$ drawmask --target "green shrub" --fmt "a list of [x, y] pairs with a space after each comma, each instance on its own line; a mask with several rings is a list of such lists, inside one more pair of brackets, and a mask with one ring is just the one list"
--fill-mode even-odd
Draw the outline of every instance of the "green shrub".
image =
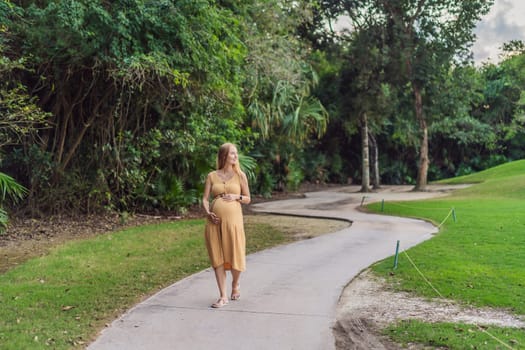
[[286, 187], [288, 191], [290, 191], [294, 192], [298, 190], [300, 186], [304, 179], [304, 174], [300, 166], [297, 162], [293, 161], [291, 161], [288, 165], [288, 171], [286, 179]]

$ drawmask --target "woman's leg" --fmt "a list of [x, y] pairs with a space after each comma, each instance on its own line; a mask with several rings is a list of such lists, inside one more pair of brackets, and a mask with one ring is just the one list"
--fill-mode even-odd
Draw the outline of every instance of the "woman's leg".
[[236, 300], [240, 299], [240, 279], [241, 271], [240, 271], [233, 269], [231, 270], [232, 274], [232, 291], [231, 298], [232, 300]]
[[215, 275], [220, 295], [220, 298], [227, 298], [226, 279], [226, 273], [223, 265], [219, 266], [219, 267], [215, 268]]
[[228, 301], [226, 283], [226, 273], [223, 265], [221, 265], [214, 269], [216, 279], [220, 295], [219, 299], [211, 306], [216, 308], [224, 306]]

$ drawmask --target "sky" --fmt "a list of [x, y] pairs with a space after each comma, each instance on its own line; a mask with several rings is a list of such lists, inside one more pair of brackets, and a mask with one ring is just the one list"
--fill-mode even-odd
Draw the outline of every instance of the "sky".
[[525, 42], [525, 0], [496, 0], [490, 11], [478, 24], [475, 30], [477, 39], [472, 48], [474, 55], [474, 59], [477, 64], [484, 62], [498, 63], [499, 59], [500, 49], [503, 43], [513, 40], [521, 40]]
[[[475, 28], [475, 33], [477, 38], [472, 47], [475, 62], [478, 66], [485, 62], [498, 63], [500, 60], [499, 54], [502, 53], [500, 49], [504, 43], [513, 40], [521, 40], [525, 42], [525, 0], [495, 0], [489, 13], [482, 18]], [[348, 18], [342, 17], [334, 23], [334, 29], [339, 30], [344, 28], [348, 28], [349, 24]], [[469, 1], [467, 0], [457, 0], [460, 1]]]

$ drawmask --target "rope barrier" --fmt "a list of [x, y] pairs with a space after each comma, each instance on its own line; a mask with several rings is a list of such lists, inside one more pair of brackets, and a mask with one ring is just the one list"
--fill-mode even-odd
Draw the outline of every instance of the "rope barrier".
[[409, 261], [416, 270], [428, 285], [442, 298], [445, 299], [444, 297], [431, 283], [423, 274], [415, 264], [405, 251], [404, 252], [404, 253]]
[[477, 328], [495, 340], [508, 349], [513, 350], [515, 349], [509, 345], [496, 337], [484, 329], [479, 325], [477, 324], [475, 324]]
[[446, 221], [451, 215], [454, 211], [454, 208], [452, 208], [449, 212], [447, 216], [445, 218], [438, 226], [439, 229]]
[[[443, 299], [445, 299], [444, 297], [432, 284], [424, 275], [405, 251], [403, 251], [403, 252], [409, 261], [415, 269], [420, 275], [423, 279], [436, 293], [438, 295]], [[508, 349], [513, 350], [515, 350], [511, 346], [501, 340], [484, 329], [479, 325], [479, 324], [475, 323], [474, 324], [478, 329], [492, 338]], [[450, 217], [450, 212], [449, 215]]]
[[401, 207], [412, 209], [425, 210], [447, 210], [450, 208], [446, 207], [448, 208], [439, 207], [425, 208], [411, 206], [397, 203], [398, 202], [388, 202], [389, 205]]
[[[433, 286], [431, 282], [430, 282], [416, 265], [407, 253], [404, 250], [403, 252], [411, 264], [414, 268], [419, 274], [422, 278], [434, 291], [437, 295], [443, 299], [446, 298], [440, 293], [438, 289]], [[479, 324], [475, 323], [473, 324], [481, 331], [508, 349], [515, 350], [511, 346], [501, 340], [486, 330], [482, 328]], [[391, 205], [396, 205], [402, 207], [413, 209], [424, 210], [439, 210], [450, 209], [448, 208], [418, 208], [397, 203], [388, 203]], [[438, 226], [439, 229], [448, 219], [452, 214], [455, 223], [456, 219], [455, 209], [453, 208], [449, 210], [447, 216], [443, 220]], [[396, 260], [393, 268], [397, 268], [397, 259], [399, 247], [399, 240], [396, 247]], [[384, 209], [384, 198], [381, 203], [381, 211], [385, 210]], [[363, 197], [361, 204], [362, 206], [366, 197]]]
[[[450, 208], [440, 207], [419, 207], [402, 204], [398, 202], [387, 202], [383, 200], [381, 204], [383, 209], [385, 208], [387, 204], [390, 206], [396, 206], [410, 209], [419, 210], [447, 210]], [[498, 205], [498, 206], [491, 208], [491, 212], [496, 212], [500, 213], [501, 212], [506, 213], [510, 211], [521, 211], [522, 209], [515, 206], [506, 206]], [[462, 212], [470, 212], [469, 207], [462, 207]]]
[[[416, 207], [404, 205], [397, 203], [389, 203], [390, 205], [394, 205], [399, 207], [410, 208], [408, 209], [427, 210], [447, 210], [450, 208], [426, 208]], [[449, 210], [448, 214], [445, 218], [437, 227], [440, 228], [452, 214], [453, 216], [454, 222], [456, 222], [456, 218], [455, 209], [453, 208]], [[384, 198], [381, 203], [381, 212], [384, 212]], [[364, 196], [361, 203], [361, 207], [363, 204], [364, 200], [366, 197]]]

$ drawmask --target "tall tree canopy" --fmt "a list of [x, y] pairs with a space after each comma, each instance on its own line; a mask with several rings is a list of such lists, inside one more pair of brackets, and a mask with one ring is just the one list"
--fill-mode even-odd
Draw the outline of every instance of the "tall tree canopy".
[[[446, 74], [454, 64], [468, 59], [469, 48], [474, 38], [473, 29], [478, 20], [488, 11], [493, 1], [488, 0], [464, 1], [403, 0], [399, 1], [374, 0], [351, 0], [347, 1], [322, 1], [329, 19], [345, 15], [351, 20], [351, 30], [358, 31], [380, 25], [384, 27], [385, 43], [389, 48], [381, 52], [388, 56], [385, 74], [390, 83], [400, 91], [409, 83], [413, 98], [413, 114], [419, 126], [419, 163], [415, 189], [422, 190], [426, 187], [429, 162], [428, 114], [432, 115], [433, 101], [428, 96], [428, 91], [441, 75]], [[371, 44], [368, 50], [372, 53], [376, 48]]]
[[454, 61], [464, 58], [474, 38], [473, 29], [483, 14], [487, 13], [493, 2], [489, 0], [469, 1], [442, 1], [420, 0], [418, 1], [380, 1], [376, 2], [382, 12], [387, 18], [392, 35], [390, 39], [395, 48], [399, 49], [399, 60], [402, 65], [398, 67], [406, 76], [411, 86], [414, 99], [414, 113], [420, 128], [421, 136], [419, 155], [419, 167], [415, 190], [424, 190], [426, 186], [429, 163], [428, 132], [428, 120], [425, 114], [424, 105], [432, 109], [432, 100], [428, 99], [424, 100], [425, 89], [435, 82], [438, 74], [443, 74]]
[[[304, 180], [345, 182], [358, 179], [368, 191], [370, 165], [385, 182], [416, 184], [416, 189], [424, 189], [427, 179], [466, 173], [494, 163], [523, 156], [523, 90], [523, 48], [518, 41], [507, 43], [502, 64], [473, 67], [469, 54], [473, 26], [492, 1], [371, 0], [302, 2], [275, 0], [233, 1], [229, 0], [93, 1], [0, 1], [0, 168], [29, 189], [29, 208], [34, 213], [106, 210], [183, 210], [199, 200], [204, 176], [214, 164], [215, 146], [227, 141], [235, 142], [244, 153], [240, 156], [256, 193], [270, 195], [273, 190], [295, 190]], [[335, 20], [345, 14], [352, 23], [345, 34], [331, 29], [325, 18]]]

